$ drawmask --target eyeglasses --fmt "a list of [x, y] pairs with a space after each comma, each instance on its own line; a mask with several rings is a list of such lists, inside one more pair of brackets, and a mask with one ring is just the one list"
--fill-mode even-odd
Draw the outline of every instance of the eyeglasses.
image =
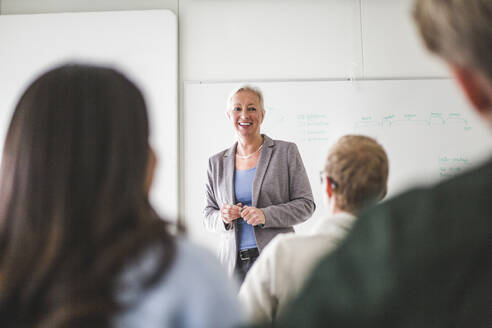
[[328, 181], [331, 185], [332, 189], [334, 189], [334, 190], [338, 187], [338, 183], [332, 178], [331, 177], [327, 177], [324, 171], [320, 171], [320, 182], [322, 185], [325, 181], [325, 179], [328, 179]]

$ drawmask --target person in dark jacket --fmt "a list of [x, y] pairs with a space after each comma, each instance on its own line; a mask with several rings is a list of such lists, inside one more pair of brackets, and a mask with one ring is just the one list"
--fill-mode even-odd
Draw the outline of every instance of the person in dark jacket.
[[[484, 165], [457, 177], [428, 188], [409, 191], [361, 215], [348, 238], [336, 251], [322, 261], [300, 295], [273, 325], [279, 327], [463, 327], [492, 327], [492, 160]], [[475, 110], [486, 121], [492, 125], [492, 0], [416, 0], [414, 16], [427, 48], [444, 59]]]

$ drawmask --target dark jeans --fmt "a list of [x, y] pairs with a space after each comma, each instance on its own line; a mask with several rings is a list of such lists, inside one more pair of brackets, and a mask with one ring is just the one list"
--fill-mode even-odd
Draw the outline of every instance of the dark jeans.
[[244, 280], [247, 273], [258, 257], [259, 256], [259, 252], [257, 248], [252, 249], [244, 250], [239, 251], [237, 255], [236, 266], [236, 274], [239, 282], [241, 285]]

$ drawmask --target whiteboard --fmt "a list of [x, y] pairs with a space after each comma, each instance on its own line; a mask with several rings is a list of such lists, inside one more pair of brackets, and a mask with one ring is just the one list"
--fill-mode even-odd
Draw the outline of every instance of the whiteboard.
[[[492, 145], [492, 135], [490, 131], [469, 106], [452, 79], [424, 79], [414, 80], [317, 81], [252, 83], [264, 91], [266, 113], [261, 131], [273, 138], [295, 142], [299, 149], [310, 180], [317, 207], [312, 219], [295, 227], [301, 234], [310, 229], [315, 222], [327, 214], [319, 179], [319, 172], [323, 167], [328, 149], [342, 135], [350, 133], [367, 135], [376, 138], [387, 151], [390, 163], [389, 189], [387, 198], [413, 186], [431, 183], [451, 177], [480, 163], [491, 155]], [[225, 117], [227, 95], [238, 83], [211, 83], [189, 82], [184, 85], [184, 106], [185, 206], [185, 214], [192, 237], [201, 243], [213, 249], [217, 247], [218, 236], [204, 231], [201, 223], [205, 199], [204, 186], [209, 156], [231, 146], [236, 139], [232, 124]]]
[[160, 214], [172, 218], [177, 217], [178, 200], [177, 195], [178, 124], [177, 113], [177, 21], [174, 13], [168, 10], [154, 10], [150, 11], [135, 11], [16, 15], [0, 16], [0, 141], [2, 145], [11, 114], [18, 99], [26, 87], [37, 75], [53, 66], [69, 61], [74, 61], [113, 66], [128, 75], [140, 88], [144, 94], [148, 108], [151, 133], [151, 142], [156, 151], [159, 161], [150, 198], [153, 205]]

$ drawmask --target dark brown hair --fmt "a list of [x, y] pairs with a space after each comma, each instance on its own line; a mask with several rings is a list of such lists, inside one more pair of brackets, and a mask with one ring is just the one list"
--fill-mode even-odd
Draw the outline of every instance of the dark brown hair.
[[342, 210], [355, 214], [367, 205], [380, 200], [386, 195], [389, 169], [388, 159], [385, 151], [382, 146], [373, 139], [369, 137], [358, 135], [344, 135], [330, 150], [325, 165], [324, 173], [332, 179], [337, 186], [334, 191], [337, 206]]
[[4, 148], [0, 180], [0, 327], [93, 327], [108, 326], [112, 317], [121, 309], [116, 298], [116, 288], [124, 267], [151, 247], [161, 245], [155, 272], [142, 282], [142, 288], [148, 287], [164, 274], [173, 259], [175, 246], [164, 221], [159, 218], [150, 206], [145, 188], [149, 160], [148, 125], [146, 107], [142, 95], [135, 85], [120, 73], [112, 69], [82, 65], [66, 65], [47, 72], [32, 83], [24, 93], [15, 109], [8, 131]]

